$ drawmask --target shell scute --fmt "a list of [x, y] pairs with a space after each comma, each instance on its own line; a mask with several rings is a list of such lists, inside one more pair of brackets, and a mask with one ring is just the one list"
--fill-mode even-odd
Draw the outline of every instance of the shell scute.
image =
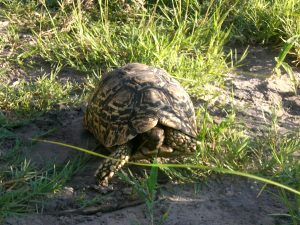
[[145, 132], [153, 128], [158, 124], [176, 129], [190, 136], [196, 136], [196, 126], [194, 109], [190, 98], [181, 85], [165, 71], [161, 69], [150, 67], [144, 64], [132, 63], [110, 72], [104, 75], [89, 101], [85, 115], [84, 122], [85, 127], [90, 130], [99, 141], [104, 145], [108, 147], [123, 144], [134, 138], [137, 134]]

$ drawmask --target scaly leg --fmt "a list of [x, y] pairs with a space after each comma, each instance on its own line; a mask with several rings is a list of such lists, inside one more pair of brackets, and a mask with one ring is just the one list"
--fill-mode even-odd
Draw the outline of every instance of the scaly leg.
[[127, 162], [128, 162], [132, 152], [132, 149], [126, 144], [117, 147], [114, 152], [110, 154], [110, 157], [115, 159], [117, 160], [106, 159], [101, 163], [97, 170], [95, 174], [97, 181], [100, 186], [107, 187], [108, 185], [108, 180], [112, 177], [113, 177], [116, 172]]
[[195, 152], [196, 150], [197, 143], [197, 139], [189, 136], [177, 130], [170, 128], [166, 128], [165, 131], [165, 145], [171, 147], [174, 151], [173, 153], [175, 157], [178, 154], [191, 154]]

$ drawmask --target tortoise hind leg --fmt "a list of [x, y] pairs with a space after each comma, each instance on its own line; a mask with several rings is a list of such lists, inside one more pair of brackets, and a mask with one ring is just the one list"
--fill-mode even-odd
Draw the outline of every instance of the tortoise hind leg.
[[196, 151], [197, 141], [197, 139], [189, 136], [175, 129], [170, 128], [166, 128], [165, 131], [165, 145], [171, 147], [174, 151], [174, 156], [178, 154], [190, 154]]
[[116, 159], [117, 160], [108, 159], [104, 159], [104, 160], [100, 165], [96, 171], [95, 175], [97, 180], [97, 183], [101, 186], [108, 186], [108, 180], [112, 177], [113, 177], [116, 172], [127, 162], [128, 162], [132, 152], [132, 148], [130, 147], [126, 144], [118, 146], [113, 153], [111, 153], [109, 157]]

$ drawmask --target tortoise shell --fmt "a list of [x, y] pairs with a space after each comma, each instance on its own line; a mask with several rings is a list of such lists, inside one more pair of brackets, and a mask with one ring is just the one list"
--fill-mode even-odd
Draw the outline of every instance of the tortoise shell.
[[109, 147], [123, 144], [131, 140], [139, 134], [147, 131], [158, 125], [166, 126], [180, 131], [192, 137], [196, 137], [196, 127], [194, 107], [190, 98], [181, 85], [164, 70], [137, 63], [131, 63], [103, 75], [102, 79], [89, 100], [84, 118], [84, 125], [104, 146]]

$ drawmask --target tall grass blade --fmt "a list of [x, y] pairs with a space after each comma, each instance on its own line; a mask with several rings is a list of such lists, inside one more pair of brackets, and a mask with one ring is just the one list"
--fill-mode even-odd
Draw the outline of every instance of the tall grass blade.
[[[148, 164], [146, 163], [128, 162], [128, 164], [140, 166], [153, 167], [163, 167], [184, 168], [188, 168], [201, 169], [215, 171], [215, 172], [229, 174], [241, 176], [260, 181], [267, 184], [282, 188], [300, 196], [300, 191], [290, 187], [271, 180], [251, 174], [238, 171], [235, 171], [222, 168], [218, 168], [207, 166], [202, 165], [184, 164], [162, 164], [156, 163]], [[53, 141], [45, 140], [31, 139], [34, 141], [49, 143], [66, 147], [81, 151], [88, 154], [112, 160], [118, 160], [120, 159], [115, 159], [111, 157], [101, 154], [82, 148], [63, 143]]]

